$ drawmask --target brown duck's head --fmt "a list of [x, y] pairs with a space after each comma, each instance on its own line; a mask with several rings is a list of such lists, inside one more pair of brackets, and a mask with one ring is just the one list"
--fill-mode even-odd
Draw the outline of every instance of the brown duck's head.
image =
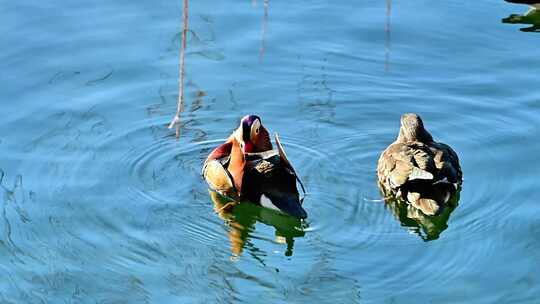
[[397, 141], [400, 142], [404, 142], [417, 141], [425, 143], [432, 142], [433, 139], [429, 132], [425, 128], [422, 120], [418, 114], [412, 113], [406, 113], [401, 116], [401, 122], [399, 134]]
[[236, 138], [240, 145], [244, 154], [250, 153], [261, 152], [273, 149], [271, 143], [269, 134], [265, 127], [262, 124], [260, 117], [256, 115], [247, 115], [242, 118], [239, 126], [236, 132]]

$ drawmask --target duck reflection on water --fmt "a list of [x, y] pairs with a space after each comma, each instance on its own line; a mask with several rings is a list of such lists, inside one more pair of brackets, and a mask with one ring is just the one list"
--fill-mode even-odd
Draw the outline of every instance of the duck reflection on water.
[[275, 238], [273, 242], [286, 245], [285, 256], [293, 256], [294, 239], [305, 236], [304, 229], [306, 225], [302, 220], [270, 209], [261, 207], [249, 202], [242, 202], [238, 204], [228, 204], [232, 201], [214, 191], [209, 190], [210, 197], [214, 204], [214, 209], [221, 219], [225, 221], [229, 227], [227, 234], [230, 242], [232, 256], [238, 258], [242, 255], [244, 248], [250, 248], [249, 251], [253, 253], [259, 250], [255, 247], [251, 241], [257, 222], [273, 227], [275, 230]]
[[539, 12], [540, 4], [540, 0], [505, 0], [512, 3], [526, 4], [532, 6], [528, 11], [523, 14], [512, 14], [507, 17], [502, 19], [502, 23], [517, 24], [526, 24], [533, 25], [528, 27], [520, 28], [520, 31], [527, 32], [540, 32], [540, 10]]
[[406, 227], [410, 231], [418, 235], [423, 241], [430, 241], [438, 239], [443, 231], [445, 231], [448, 227], [448, 221], [451, 215], [458, 205], [459, 199], [459, 190], [450, 201], [446, 205], [444, 209], [437, 215], [427, 215], [418, 209], [412, 206], [408, 203], [402, 200], [393, 198], [386, 200], [386, 206], [392, 213], [396, 219], [400, 222], [402, 227]]

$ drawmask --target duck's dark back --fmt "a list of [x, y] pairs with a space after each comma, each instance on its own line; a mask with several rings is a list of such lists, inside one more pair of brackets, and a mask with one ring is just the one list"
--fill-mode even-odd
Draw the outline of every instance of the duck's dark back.
[[245, 187], [247, 190], [246, 196], [249, 200], [258, 201], [262, 193], [273, 200], [284, 201], [294, 200], [299, 201], [299, 193], [296, 184], [296, 179], [294, 175], [289, 169], [285, 167], [277, 152], [267, 153], [258, 158], [248, 157], [248, 168], [245, 173], [244, 179]]

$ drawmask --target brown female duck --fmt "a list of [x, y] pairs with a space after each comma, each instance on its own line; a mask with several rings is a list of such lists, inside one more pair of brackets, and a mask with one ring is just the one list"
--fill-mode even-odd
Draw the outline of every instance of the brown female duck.
[[385, 195], [404, 200], [420, 210], [427, 215], [435, 215], [440, 213], [445, 205], [459, 188], [462, 182], [462, 173], [457, 154], [448, 145], [434, 141], [432, 136], [424, 127], [422, 120], [416, 113], [402, 114], [399, 134], [396, 140], [384, 150], [379, 159], [377, 170], [379, 184]]
[[276, 134], [277, 150], [273, 150], [269, 134], [258, 116], [249, 115], [242, 118], [240, 125], [227, 140], [226, 142], [213, 150], [207, 158], [203, 167], [203, 175], [211, 189], [236, 201], [244, 199], [267, 208], [273, 209], [300, 218], [306, 218], [307, 214], [301, 205], [296, 184], [297, 176], [286, 155]]

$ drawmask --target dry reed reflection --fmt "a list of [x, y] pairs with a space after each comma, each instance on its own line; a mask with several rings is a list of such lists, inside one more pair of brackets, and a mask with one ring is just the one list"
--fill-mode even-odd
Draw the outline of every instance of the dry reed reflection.
[[389, 72], [390, 62], [390, 57], [391, 29], [391, 18], [392, 4], [392, 0], [387, 0], [386, 5], [386, 13], [385, 34], [385, 72]]
[[266, 34], [267, 30], [268, 18], [269, 0], [264, 0], [264, 12], [262, 24], [261, 40], [261, 44], [259, 52], [259, 61], [262, 62], [264, 55], [266, 47]]

